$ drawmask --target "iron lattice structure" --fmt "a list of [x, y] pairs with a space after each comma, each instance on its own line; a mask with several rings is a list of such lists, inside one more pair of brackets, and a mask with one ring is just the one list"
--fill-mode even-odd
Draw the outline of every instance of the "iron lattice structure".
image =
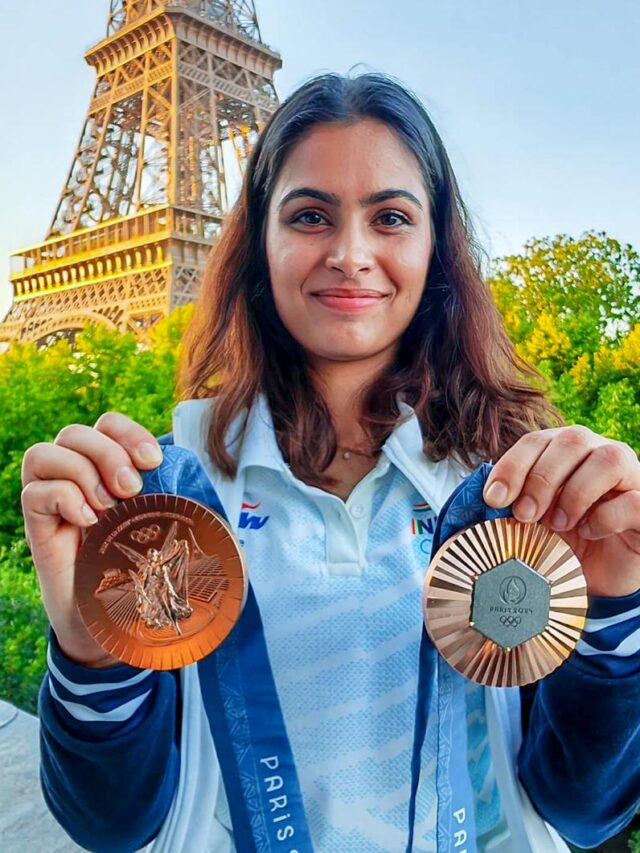
[[279, 54], [262, 42], [253, 0], [111, 0], [106, 38], [88, 50], [84, 58], [96, 70], [97, 81], [77, 150], [45, 241], [11, 254], [13, 305], [0, 328], [0, 342], [5, 348], [11, 340], [34, 341], [42, 346], [62, 336], [72, 340], [77, 331], [94, 322], [145, 336], [146, 330], [176, 306], [193, 301], [205, 259], [229, 207], [229, 182], [243, 173], [252, 145], [278, 104], [273, 77], [282, 64]]

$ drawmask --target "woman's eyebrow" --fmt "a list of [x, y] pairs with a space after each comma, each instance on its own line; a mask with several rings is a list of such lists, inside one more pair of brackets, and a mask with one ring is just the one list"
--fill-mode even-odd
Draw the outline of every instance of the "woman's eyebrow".
[[[280, 210], [290, 201], [296, 198], [303, 197], [310, 197], [339, 207], [341, 203], [340, 199], [334, 194], [310, 187], [301, 187], [292, 190], [285, 195], [280, 202], [278, 208]], [[416, 196], [407, 190], [396, 188], [390, 188], [384, 190], [378, 191], [359, 200], [360, 205], [364, 207], [394, 198], [404, 198], [410, 201], [422, 210], [423, 206]]]

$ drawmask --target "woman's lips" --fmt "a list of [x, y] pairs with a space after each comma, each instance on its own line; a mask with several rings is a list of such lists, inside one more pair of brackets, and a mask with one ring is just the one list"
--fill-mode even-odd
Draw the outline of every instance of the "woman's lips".
[[387, 295], [374, 291], [365, 291], [359, 290], [347, 291], [329, 290], [312, 294], [313, 297], [326, 307], [344, 312], [355, 312], [365, 310], [370, 307], [379, 304]]

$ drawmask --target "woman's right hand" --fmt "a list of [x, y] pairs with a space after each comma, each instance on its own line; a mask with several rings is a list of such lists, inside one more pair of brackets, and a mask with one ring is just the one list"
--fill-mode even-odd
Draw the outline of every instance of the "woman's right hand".
[[82, 540], [82, 531], [97, 521], [97, 514], [115, 504], [117, 500], [133, 496], [141, 490], [142, 482], [138, 470], [156, 469], [162, 460], [162, 450], [152, 434], [133, 420], [119, 413], [106, 413], [100, 417], [93, 428], [77, 424], [64, 427], [52, 443], [36, 443], [25, 452], [22, 467], [22, 506], [25, 524], [25, 534], [38, 576], [44, 606], [61, 648], [70, 659], [87, 666], [102, 667], [119, 663], [94, 641], [84, 626], [74, 596], [74, 574], [76, 557]]

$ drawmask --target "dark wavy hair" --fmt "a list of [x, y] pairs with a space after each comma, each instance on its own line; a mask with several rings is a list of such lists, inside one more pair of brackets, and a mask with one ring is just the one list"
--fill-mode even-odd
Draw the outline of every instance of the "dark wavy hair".
[[352, 78], [329, 72], [306, 81], [281, 104], [265, 126], [250, 157], [239, 196], [210, 255], [192, 322], [186, 334], [180, 381], [182, 398], [216, 397], [215, 413], [209, 428], [208, 447], [214, 465], [231, 478], [237, 467], [225, 444], [225, 435], [234, 418], [249, 407], [256, 394], [262, 391], [268, 399], [281, 452], [297, 477], [321, 485], [335, 482], [323, 472], [331, 462], [338, 446], [329, 408], [310, 379], [304, 351], [281, 323], [272, 296], [265, 244], [267, 213], [273, 189], [288, 152], [316, 123], [353, 123], [369, 117], [386, 123], [417, 158], [430, 204], [435, 246], [419, 308], [400, 341], [395, 362], [363, 391], [361, 423], [375, 448], [380, 446], [399, 421], [398, 394], [415, 410], [422, 430], [425, 454], [435, 461], [453, 453], [471, 467], [475, 457], [495, 460], [524, 433], [563, 422], [560, 415], [535, 384], [541, 375], [515, 353], [481, 272], [483, 254], [476, 241], [444, 145], [419, 99], [390, 75], [369, 72]]

